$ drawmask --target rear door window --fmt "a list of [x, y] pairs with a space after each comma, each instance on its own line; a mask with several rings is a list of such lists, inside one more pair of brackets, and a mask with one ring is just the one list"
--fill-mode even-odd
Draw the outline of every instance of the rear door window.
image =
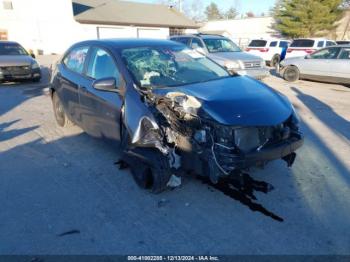
[[281, 41], [279, 44], [279, 47], [284, 48], [288, 48], [289, 43], [285, 41]]
[[270, 47], [276, 47], [277, 45], [277, 41], [274, 41], [270, 43]]
[[317, 45], [317, 47], [322, 48], [324, 45], [324, 41], [319, 41]]
[[184, 44], [188, 46], [189, 46], [189, 42], [190, 38], [188, 37], [180, 37], [176, 39], [176, 41]]
[[293, 41], [290, 47], [296, 47], [309, 48], [314, 46], [315, 41], [310, 39], [298, 39]]
[[204, 46], [203, 44], [200, 40], [196, 38], [192, 38], [191, 44], [191, 48], [195, 49], [196, 48], [203, 48]]
[[267, 43], [267, 41], [263, 40], [252, 40], [249, 45], [249, 47], [265, 47]]
[[333, 47], [329, 48], [326, 48], [316, 52], [310, 55], [311, 58], [314, 59], [336, 59], [340, 51], [340, 48], [338, 47]]
[[75, 48], [68, 53], [63, 60], [63, 64], [69, 69], [77, 73], [82, 74], [84, 67], [85, 60], [89, 49], [89, 47], [79, 47]]

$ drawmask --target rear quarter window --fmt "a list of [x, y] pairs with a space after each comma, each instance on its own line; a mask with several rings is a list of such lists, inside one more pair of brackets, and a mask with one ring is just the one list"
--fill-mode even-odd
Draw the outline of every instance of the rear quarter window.
[[314, 40], [308, 39], [298, 39], [293, 41], [290, 47], [305, 47], [309, 48], [314, 46], [315, 42]]
[[265, 47], [267, 43], [267, 41], [263, 40], [252, 40], [249, 45], [249, 47]]
[[317, 45], [317, 47], [318, 47], [322, 48], [324, 45], [324, 41], [319, 41]]

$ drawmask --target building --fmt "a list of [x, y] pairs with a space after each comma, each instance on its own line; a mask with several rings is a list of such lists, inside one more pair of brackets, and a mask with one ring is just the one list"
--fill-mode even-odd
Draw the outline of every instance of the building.
[[225, 35], [241, 46], [244, 47], [248, 45], [251, 39], [262, 38], [273, 38], [281, 36], [272, 28], [274, 21], [273, 17], [253, 17], [251, 18], [246, 18], [227, 20], [210, 21], [204, 24], [199, 30], [201, 33], [219, 34]]
[[33, 50], [36, 53], [42, 54], [62, 53], [72, 44], [76, 42], [89, 39], [104, 38], [145, 37], [150, 38], [167, 38], [170, 34], [182, 32], [186, 29], [194, 29], [198, 28], [195, 22], [189, 19], [175, 9], [164, 5], [147, 4], [114, 0], [0, 0], [0, 39], [5, 40], [12, 40], [21, 43], [25, 48]]

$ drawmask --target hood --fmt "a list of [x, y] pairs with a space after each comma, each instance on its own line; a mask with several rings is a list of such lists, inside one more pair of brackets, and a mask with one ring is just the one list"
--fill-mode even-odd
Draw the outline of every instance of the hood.
[[30, 65], [35, 61], [32, 57], [24, 55], [0, 55], [0, 66], [23, 66]]
[[259, 57], [245, 52], [220, 52], [216, 53], [210, 53], [209, 52], [208, 57], [212, 59], [218, 63], [221, 64], [229, 60], [233, 60], [250, 61], [259, 61], [263, 60]]
[[293, 110], [291, 105], [287, 98], [281, 95], [266, 85], [249, 77], [241, 76], [236, 76], [203, 83], [198, 83], [179, 87], [154, 89], [153, 93], [164, 96], [170, 92], [180, 92], [196, 98], [201, 104], [201, 109], [214, 120], [223, 125], [238, 126], [270, 126], [279, 124], [286, 120], [292, 114]]

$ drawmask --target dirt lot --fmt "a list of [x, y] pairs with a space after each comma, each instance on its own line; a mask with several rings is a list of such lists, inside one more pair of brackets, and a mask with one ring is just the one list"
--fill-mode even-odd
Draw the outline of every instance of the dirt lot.
[[47, 77], [39, 84], [10, 84], [0, 86], [0, 197], [1, 201], [0, 224], [0, 254], [7, 254], [223, 254], [350, 254], [350, 138], [350, 87], [302, 81], [290, 85], [274, 75], [264, 81], [289, 97], [298, 111], [303, 121], [302, 127], [306, 138], [304, 147], [300, 150], [294, 166], [288, 169], [283, 161], [275, 161], [262, 170], [255, 170], [249, 174], [255, 179], [273, 184], [274, 190], [266, 194], [254, 191], [256, 201], [233, 190], [226, 195], [219, 190], [205, 184], [193, 177], [186, 177], [181, 187], [158, 195], [154, 195], [141, 190], [135, 184], [128, 170], [119, 170], [113, 163], [118, 160], [118, 149], [90, 137], [78, 128], [62, 129], [55, 124], [50, 99], [46, 91]]

